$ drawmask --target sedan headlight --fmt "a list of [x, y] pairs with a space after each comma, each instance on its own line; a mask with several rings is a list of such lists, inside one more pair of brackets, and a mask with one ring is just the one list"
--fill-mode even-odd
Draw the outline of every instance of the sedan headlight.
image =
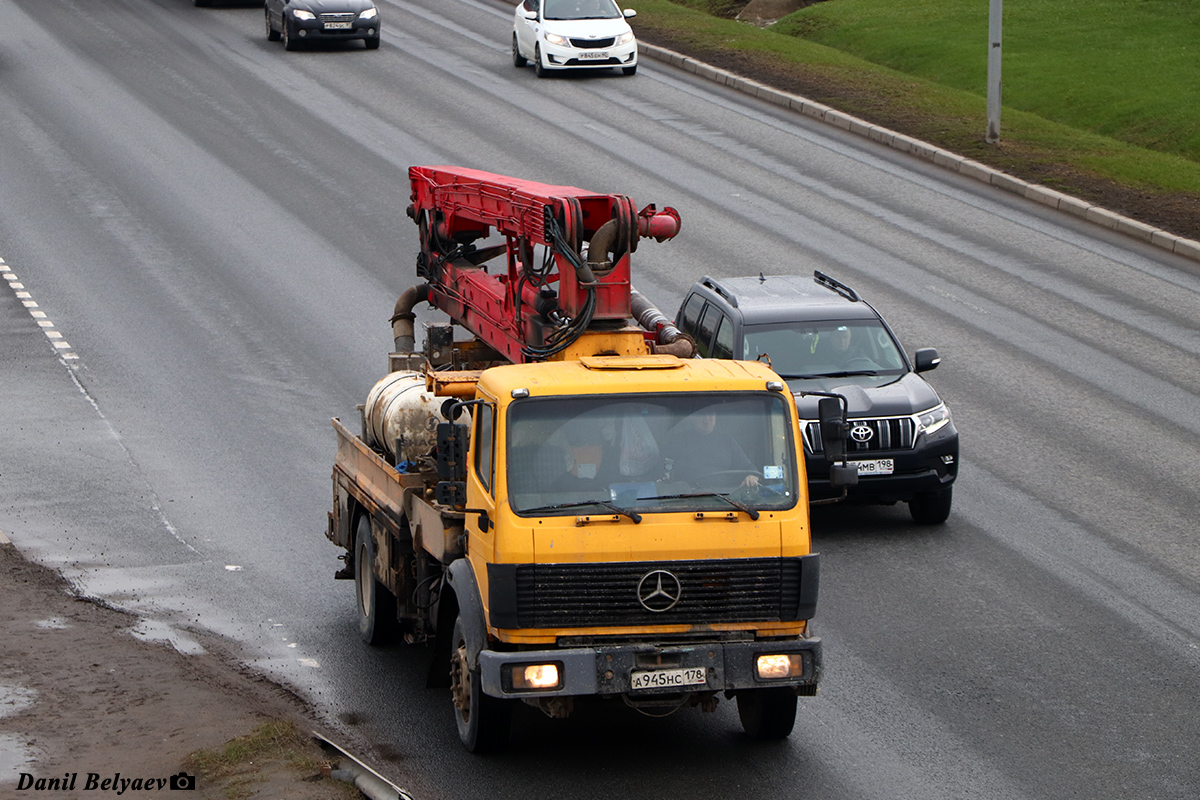
[[945, 403], [939, 405], [927, 411], [913, 415], [917, 433], [933, 434], [951, 421], [951, 415]]
[[293, 14], [294, 18], [300, 20], [312, 20], [316, 18], [315, 14], [309, 11], [300, 9], [294, 9]]
[[634, 40], [634, 35], [632, 31], [621, 34], [617, 37], [615, 41], [615, 45], [621, 45], [626, 44]]
[[375, 6], [365, 10], [359, 14], [359, 19], [367, 20], [376, 18], [378, 15], [378, 10]]
[[543, 36], [548, 43], [569, 48], [571, 44], [568, 38], [557, 34], [546, 32]]

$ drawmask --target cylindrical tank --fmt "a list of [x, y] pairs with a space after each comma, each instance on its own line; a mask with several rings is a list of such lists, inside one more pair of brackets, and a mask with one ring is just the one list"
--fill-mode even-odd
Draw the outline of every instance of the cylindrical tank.
[[[446, 421], [440, 410], [441, 400], [425, 390], [425, 377], [419, 372], [394, 372], [379, 381], [370, 392], [364, 409], [365, 431], [369, 444], [382, 450], [394, 464], [401, 458], [410, 459], [426, 454], [436, 446], [436, 425]], [[403, 452], [398, 455], [395, 451], [397, 439], [403, 439]]]

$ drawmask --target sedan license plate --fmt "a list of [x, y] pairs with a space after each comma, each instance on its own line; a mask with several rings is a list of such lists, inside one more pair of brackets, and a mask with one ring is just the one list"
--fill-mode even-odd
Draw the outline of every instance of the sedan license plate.
[[351, 29], [352, 25], [352, 22], [325, 22], [323, 27], [327, 30]]
[[894, 459], [877, 459], [851, 462], [856, 465], [858, 475], [862, 476], [879, 475], [891, 475], [894, 471]]
[[580, 60], [606, 60], [610, 57], [607, 51], [588, 51], [580, 54]]
[[683, 668], [635, 672], [631, 674], [632, 690], [658, 688], [666, 688], [701, 685], [706, 684], [706, 668]]

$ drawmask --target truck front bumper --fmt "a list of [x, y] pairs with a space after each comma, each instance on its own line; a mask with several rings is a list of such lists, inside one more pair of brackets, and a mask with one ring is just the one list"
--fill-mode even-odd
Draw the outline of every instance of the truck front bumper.
[[[821, 675], [821, 639], [813, 638], [803, 639], [712, 642], [672, 646], [637, 644], [507, 652], [484, 650], [479, 655], [480, 675], [483, 691], [489, 696], [509, 699], [563, 696], [618, 696], [649, 697], [672, 694], [729, 691], [777, 687], [792, 687], [802, 694], [814, 694]], [[513, 674], [527, 666], [554, 664], [558, 669], [559, 683], [556, 687], [536, 690], [515, 688]], [[761, 656], [789, 656], [793, 668], [787, 677], [761, 678], [757, 665]], [[634, 675], [650, 686], [634, 689]], [[703, 670], [703, 683], [689, 682], [697, 680], [698, 670]]]

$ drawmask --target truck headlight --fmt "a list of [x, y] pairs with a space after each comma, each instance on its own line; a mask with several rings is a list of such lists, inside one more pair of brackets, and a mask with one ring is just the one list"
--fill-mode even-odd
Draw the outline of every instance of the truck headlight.
[[562, 688], [560, 664], [555, 663], [544, 663], [540, 664], [521, 664], [508, 666], [512, 690], [517, 691], [541, 691], [554, 690]]
[[927, 411], [912, 416], [918, 433], [932, 434], [950, 422], [951, 414], [947, 406], [943, 403]]
[[771, 680], [801, 677], [803, 673], [803, 656], [799, 654], [765, 654], [756, 656], [755, 666], [757, 677], [764, 680]]

